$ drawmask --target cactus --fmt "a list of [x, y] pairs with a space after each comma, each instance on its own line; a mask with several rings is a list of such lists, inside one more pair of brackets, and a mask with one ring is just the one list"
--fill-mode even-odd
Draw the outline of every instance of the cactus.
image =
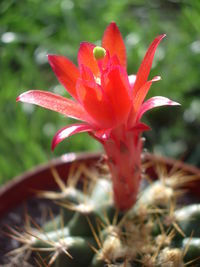
[[[92, 267], [117, 266], [184, 266], [185, 261], [189, 264], [198, 257], [199, 249], [199, 240], [198, 231], [191, 231], [193, 222], [198, 225], [199, 221], [198, 208], [193, 206], [184, 207], [179, 211], [176, 202], [179, 192], [177, 179], [161, 179], [144, 186], [145, 183], [141, 183], [142, 171], [141, 162], [143, 141], [141, 137], [142, 132], [151, 129], [140, 120], [145, 112], [155, 107], [167, 105], [175, 106], [180, 104], [165, 97], [156, 96], [144, 101], [147, 94], [153, 82], [160, 80], [159, 75], [148, 81], [148, 78], [156, 49], [163, 38], [165, 34], [156, 37], [149, 47], [136, 75], [128, 75], [126, 71], [126, 49], [120, 31], [115, 23], [111, 23], [107, 28], [104, 34], [101, 48], [87, 42], [81, 43], [78, 55], [78, 68], [69, 60], [62, 56], [48, 55], [49, 62], [58, 79], [71, 95], [73, 100], [62, 97], [49, 92], [36, 90], [23, 93], [16, 100], [38, 105], [84, 122], [70, 125], [65, 127], [55, 134], [52, 144], [52, 149], [66, 138], [76, 133], [87, 132], [94, 138], [102, 144], [106, 155], [106, 162], [110, 175], [110, 180], [103, 177], [89, 180], [88, 184], [83, 182], [82, 187], [69, 186], [65, 189], [61, 185], [62, 193], [57, 200], [62, 207], [62, 215], [49, 222], [39, 230], [28, 230], [25, 237], [18, 237], [25, 242], [25, 249], [37, 250], [45, 263], [49, 251], [51, 255], [46, 264], [57, 266], [88, 266]], [[180, 217], [185, 213], [189, 214], [184, 219], [184, 224]], [[46, 195], [52, 196], [52, 192]]]
[[[92, 170], [88, 170], [85, 165], [82, 173], [77, 169], [80, 175], [90, 172], [91, 179], [71, 185], [71, 181], [74, 176], [68, 177], [67, 186], [61, 186], [62, 192], [42, 192], [41, 196], [57, 202], [61, 210], [60, 214], [50, 220], [40, 227], [27, 228], [24, 234], [13, 232], [16, 238], [20, 238], [24, 245], [22, 249], [24, 253], [28, 250], [38, 251], [44, 265], [60, 267], [67, 266], [77, 267], [80, 266], [97, 267], [110, 266], [181, 266], [197, 266], [200, 252], [200, 234], [199, 230], [200, 216], [200, 204], [190, 203], [182, 206], [178, 203], [184, 201], [184, 194], [177, 183], [177, 178], [180, 178], [178, 172], [171, 175], [167, 174], [157, 181], [143, 181], [136, 203], [127, 211], [121, 211], [117, 209], [113, 200], [113, 193], [111, 180], [109, 176]], [[185, 185], [194, 178], [195, 177], [187, 177]], [[63, 183], [61, 179], [57, 177], [57, 181], [59, 185]]]

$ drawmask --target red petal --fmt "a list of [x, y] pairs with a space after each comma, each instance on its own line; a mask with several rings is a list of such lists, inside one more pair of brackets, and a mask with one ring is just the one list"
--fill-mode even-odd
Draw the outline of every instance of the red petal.
[[159, 96], [155, 96], [157, 97], [153, 97], [149, 99], [145, 102], [144, 102], [139, 111], [137, 116], [137, 120], [140, 120], [141, 116], [142, 117], [145, 112], [156, 107], [167, 105], [173, 106], [176, 105], [180, 105], [180, 104], [165, 97]]
[[48, 59], [51, 66], [59, 81], [74, 98], [76, 99], [77, 95], [76, 94], [76, 82], [79, 76], [79, 71], [78, 69], [70, 60], [63, 56], [49, 55], [48, 54]]
[[52, 150], [54, 150], [57, 145], [62, 141], [70, 136], [78, 133], [91, 131], [94, 130], [90, 125], [84, 124], [73, 124], [68, 126], [67, 126], [59, 130], [55, 135], [52, 142]]
[[137, 113], [138, 110], [142, 104], [152, 84], [152, 82], [157, 81], [159, 81], [161, 78], [158, 76], [155, 77], [151, 80], [147, 82], [139, 89], [137, 94], [133, 100], [133, 108], [135, 113]]
[[128, 130], [133, 131], [135, 132], [136, 131], [140, 132], [147, 131], [149, 131], [151, 128], [149, 126], [144, 123], [138, 122], [140, 123], [138, 123], [130, 129]]
[[97, 139], [98, 140], [101, 142], [101, 141], [105, 141], [106, 140], [110, 137], [110, 132], [111, 134], [112, 129], [102, 129], [104, 130], [99, 130], [95, 131], [94, 135]]
[[146, 82], [148, 78], [152, 64], [155, 52], [160, 42], [166, 35], [164, 34], [155, 38], [154, 40], [149, 47], [142, 62], [140, 66], [137, 74], [136, 81], [133, 88], [133, 96], [134, 98], [140, 88], [146, 83]]
[[91, 70], [87, 67], [83, 65], [81, 65], [80, 70], [81, 75], [80, 73], [80, 75], [82, 80], [88, 83], [95, 84], [95, 79], [93, 74]]
[[94, 57], [93, 54], [93, 50], [95, 46], [95, 45], [92, 44], [87, 42], [84, 42], [80, 44], [80, 47], [78, 53], [78, 63], [80, 68], [82, 64], [83, 65], [89, 68], [92, 72], [94, 76], [99, 76], [100, 74], [100, 73], [97, 61]]
[[106, 29], [103, 36], [102, 41], [102, 47], [103, 47], [109, 51], [111, 58], [113, 55], [117, 55], [121, 65], [126, 68], [126, 50], [124, 42], [120, 32], [117, 26], [113, 21]]
[[91, 82], [88, 83], [80, 80], [77, 84], [77, 93], [80, 101], [84, 107], [84, 108], [88, 113], [96, 122], [98, 126], [102, 129], [108, 128], [112, 127], [115, 122], [115, 118], [108, 101], [105, 97], [104, 95], [101, 87], [95, 83], [92, 84]]
[[90, 121], [90, 119], [86, 112], [84, 110], [81, 105], [73, 101], [58, 95], [56, 95], [52, 93], [44, 91], [35, 90], [33, 91], [29, 91], [22, 94], [17, 98], [17, 102], [18, 101], [34, 104], [54, 111], [58, 112], [67, 116], [67, 117], [71, 117], [76, 119], [86, 121]]
[[127, 74], [126, 73], [123, 68], [119, 66], [116, 66], [112, 68], [102, 76], [102, 86], [105, 94], [109, 102], [110, 107], [111, 107], [114, 114], [115, 114], [116, 122], [118, 124], [125, 122], [130, 111], [131, 106], [132, 104], [132, 100], [130, 94], [130, 86]]

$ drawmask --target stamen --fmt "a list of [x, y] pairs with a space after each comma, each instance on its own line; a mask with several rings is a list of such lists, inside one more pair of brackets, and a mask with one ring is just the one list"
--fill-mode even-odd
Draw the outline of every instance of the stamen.
[[97, 46], [93, 49], [93, 54], [96, 60], [99, 60], [104, 58], [106, 54], [106, 51], [103, 47]]

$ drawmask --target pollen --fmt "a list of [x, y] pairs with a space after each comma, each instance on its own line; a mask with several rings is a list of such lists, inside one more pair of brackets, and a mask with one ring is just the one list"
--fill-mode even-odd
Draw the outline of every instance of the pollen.
[[96, 60], [99, 60], [104, 58], [106, 54], [106, 51], [103, 47], [97, 46], [93, 49], [93, 54]]

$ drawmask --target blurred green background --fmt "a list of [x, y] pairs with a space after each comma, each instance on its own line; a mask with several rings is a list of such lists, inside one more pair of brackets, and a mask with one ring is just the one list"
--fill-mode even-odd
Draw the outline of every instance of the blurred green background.
[[145, 114], [145, 120], [154, 129], [146, 134], [147, 139], [145, 147], [151, 151], [174, 157], [183, 159], [198, 166], [200, 165], [200, 145], [199, 141], [200, 125], [200, 0], [194, 0], [111, 0], [81, 0], [50, 0], [46, 1], [38, 0], [1, 0], [0, 5], [0, 110], [0, 184], [39, 163], [66, 152], [100, 149], [99, 145], [86, 134], [80, 134], [65, 141], [52, 153], [50, 149], [52, 137], [57, 130], [69, 123], [69, 120], [58, 114], [30, 105], [15, 103], [16, 96], [29, 89], [38, 89], [51, 91], [62, 95], [66, 94], [64, 88], [58, 84], [53, 72], [47, 62], [46, 54], [52, 53], [65, 55], [75, 62], [78, 49], [81, 41], [89, 41], [95, 43], [99, 43], [105, 28], [111, 21], [115, 21], [120, 28], [126, 44], [128, 56], [128, 68], [129, 74], [136, 72], [148, 46], [155, 36], [162, 33], [166, 33], [167, 37], [160, 45], [157, 51], [150, 77], [161, 75], [163, 80], [153, 85], [149, 96], [160, 95], [168, 97], [181, 103], [182, 107], [163, 107]]

